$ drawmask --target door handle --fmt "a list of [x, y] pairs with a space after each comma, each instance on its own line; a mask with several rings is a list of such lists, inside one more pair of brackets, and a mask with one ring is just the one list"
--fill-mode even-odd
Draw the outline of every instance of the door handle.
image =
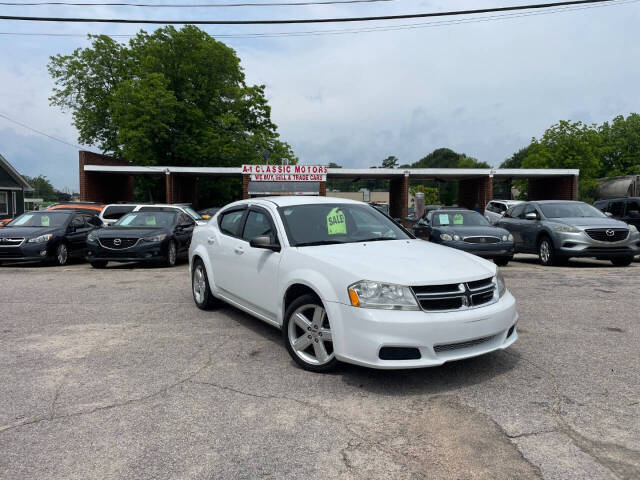
[[211, 245], [215, 243], [215, 237], [208, 237], [207, 242]]
[[243, 254], [244, 252], [244, 248], [240, 246], [239, 246], [235, 248], [234, 251], [237, 254]]

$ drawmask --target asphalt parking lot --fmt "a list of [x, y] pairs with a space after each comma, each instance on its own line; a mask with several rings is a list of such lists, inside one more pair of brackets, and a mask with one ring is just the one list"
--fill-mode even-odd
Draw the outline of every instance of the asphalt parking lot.
[[0, 453], [0, 477], [10, 479], [108, 478], [367, 479], [625, 479], [640, 478], [640, 262], [624, 269], [589, 260], [574, 261], [567, 267], [545, 268], [524, 254], [502, 270], [519, 305], [519, 341], [508, 350], [431, 369], [400, 371], [378, 371], [346, 365], [330, 375], [313, 374], [297, 368], [285, 350], [278, 331], [229, 306], [210, 313], [198, 310], [192, 302], [188, 269], [184, 263], [172, 269], [120, 266], [99, 271], [81, 263], [59, 268], [18, 265], [0, 266]]

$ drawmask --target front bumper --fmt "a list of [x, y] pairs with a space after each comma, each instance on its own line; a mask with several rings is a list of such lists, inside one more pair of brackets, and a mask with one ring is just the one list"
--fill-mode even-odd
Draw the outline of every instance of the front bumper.
[[[509, 347], [518, 337], [515, 326], [518, 319], [513, 296], [507, 291], [499, 301], [489, 306], [452, 312], [432, 313], [421, 311], [401, 311], [358, 308], [343, 304], [325, 302], [334, 337], [334, 352], [339, 360], [373, 368], [386, 369], [416, 368], [442, 365], [446, 362], [472, 357]], [[395, 347], [418, 348], [421, 358], [410, 360], [381, 360], [379, 351], [384, 347]]]
[[514, 253], [514, 242], [506, 242], [502, 241], [497, 243], [471, 243], [463, 241], [451, 241], [440, 243], [443, 245], [477, 255], [483, 258], [492, 258], [513, 257]]
[[575, 233], [565, 232], [554, 232], [554, 241], [557, 256], [572, 257], [593, 257], [607, 259], [611, 258], [635, 256], [640, 254], [640, 234], [637, 232], [631, 232], [628, 237], [624, 240], [616, 242], [606, 242], [594, 240], [584, 232]]
[[6, 246], [0, 247], [0, 261], [45, 261], [53, 255], [49, 248], [48, 242], [40, 243], [30, 243], [26, 240], [19, 246], [14, 246], [8, 247]]
[[130, 262], [159, 261], [164, 259], [167, 253], [166, 242], [139, 242], [135, 246], [124, 249], [109, 249], [104, 247], [97, 243], [87, 243], [87, 251], [86, 260], [90, 262], [95, 261], [124, 262]]

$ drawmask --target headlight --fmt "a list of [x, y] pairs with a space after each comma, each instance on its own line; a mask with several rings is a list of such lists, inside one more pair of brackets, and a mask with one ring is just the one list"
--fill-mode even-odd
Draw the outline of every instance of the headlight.
[[48, 241], [52, 238], [53, 234], [45, 234], [28, 240], [28, 243], [44, 243]]
[[557, 225], [553, 227], [553, 229], [559, 232], [568, 233], [580, 233], [580, 230], [574, 227], [567, 225]]
[[508, 242], [508, 237], [507, 235], [503, 235], [502, 237], [502, 241], [506, 242], [507, 240]]
[[88, 234], [87, 238], [87, 242], [92, 242], [96, 241], [96, 238], [92, 231], [91, 233]]
[[450, 235], [445, 233], [442, 233], [440, 236], [441, 240], [446, 241], [452, 241], [453, 239], [454, 238]]
[[391, 310], [418, 310], [420, 309], [410, 288], [405, 286], [363, 280], [353, 284], [347, 288], [351, 304], [353, 307], [384, 309]]
[[629, 229], [631, 233], [638, 232], [638, 229], [635, 225], [629, 224]]
[[456, 234], [454, 236], [453, 234], [453, 239], [454, 241], [458, 241], [462, 238], [458, 235]]
[[159, 242], [165, 239], [168, 236], [165, 234], [160, 234], [158, 235], [153, 236], [149, 237], [146, 237], [142, 239], [143, 241], [152, 242]]
[[500, 270], [497, 270], [496, 275], [496, 280], [498, 289], [499, 299], [503, 296], [506, 291], [506, 286], [503, 274]]
[[514, 238], [512, 234], [509, 234], [508, 237], [508, 241], [514, 241]]

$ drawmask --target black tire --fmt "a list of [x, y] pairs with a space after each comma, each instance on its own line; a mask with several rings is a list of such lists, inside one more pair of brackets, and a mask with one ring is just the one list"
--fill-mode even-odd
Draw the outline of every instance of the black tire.
[[164, 261], [164, 266], [169, 267], [175, 267], [177, 260], [177, 246], [175, 240], [170, 240], [167, 249], [167, 256]]
[[[218, 306], [221, 302], [213, 296], [208, 280], [206, 269], [202, 260], [196, 259], [194, 262], [192, 272], [192, 294], [197, 307], [202, 310], [209, 310]], [[196, 285], [198, 274], [199, 271], [203, 274], [202, 283], [200, 282]]]
[[541, 264], [545, 266], [551, 266], [556, 265], [558, 261], [554, 246], [552, 241], [549, 237], [545, 235], [539, 240], [538, 245], [538, 254]]
[[499, 258], [494, 258], [494, 263], [498, 266], [506, 266], [512, 258], [513, 257], [501, 257]]
[[634, 256], [628, 256], [630, 257], [625, 257], [613, 258], [610, 260], [611, 262], [614, 266], [623, 267], [629, 266], [634, 260]]
[[69, 256], [68, 247], [66, 243], [60, 242], [56, 248], [54, 259], [53, 258], [54, 265], [61, 266], [65, 266], [68, 262]]
[[[327, 333], [331, 333], [329, 321], [321, 301], [316, 295], [306, 294], [293, 301], [286, 311], [282, 331], [285, 347], [295, 362], [301, 367], [306, 370], [319, 373], [325, 373], [335, 370], [339, 363], [335, 357], [332, 340], [326, 340]], [[306, 326], [307, 332], [293, 320], [293, 316], [297, 312], [308, 318], [307, 310], [315, 312], [315, 308], [321, 308], [324, 314], [317, 323], [311, 322]], [[305, 337], [309, 339], [306, 353], [301, 350], [299, 354], [292, 344], [292, 337], [299, 339]], [[320, 362], [317, 356], [319, 347], [328, 355], [328, 360]], [[319, 363], [304, 359], [316, 358]], [[290, 328], [294, 333], [290, 336]]]
[[93, 268], [98, 269], [105, 269], [108, 263], [107, 261], [94, 261], [90, 262], [90, 264]]

